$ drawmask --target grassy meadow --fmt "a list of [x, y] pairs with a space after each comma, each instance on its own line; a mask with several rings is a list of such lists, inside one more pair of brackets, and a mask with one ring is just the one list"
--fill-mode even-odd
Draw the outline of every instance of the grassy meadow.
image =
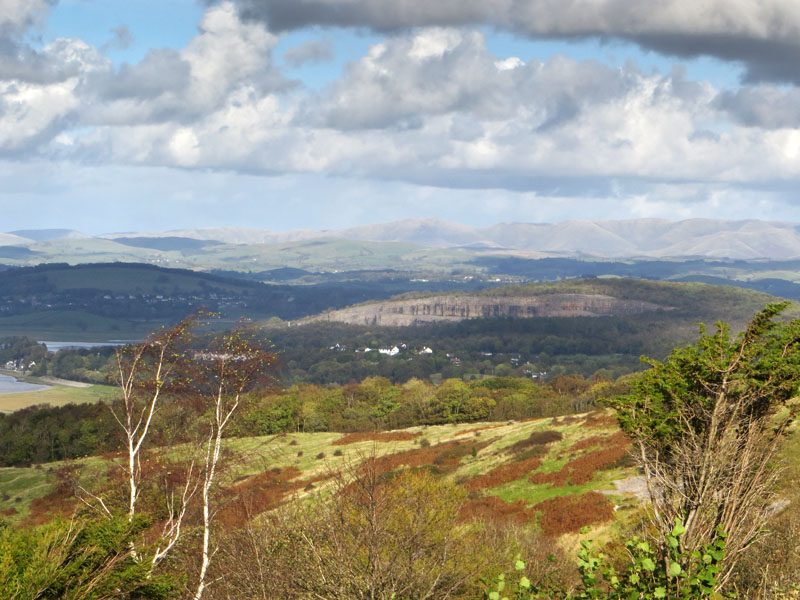
[[[424, 469], [465, 487], [469, 495], [463, 509], [465, 516], [542, 527], [553, 536], [575, 533], [582, 525], [593, 524], [600, 532], [637, 509], [634, 497], [617, 491], [612, 481], [636, 475], [627, 457], [627, 444], [619, 435], [615, 422], [607, 414], [598, 412], [584, 415], [497, 423], [475, 423], [419, 427], [378, 434], [301, 433], [227, 440], [229, 466], [225, 484], [235, 506], [240, 497], [249, 494], [247, 501], [264, 515], [284, 503], [326, 492], [334, 473], [347, 471], [368, 457], [385, 475], [401, 468]], [[20, 524], [39, 520], [53, 507], [60, 511], [75, 506], [64, 502], [58, 488], [59, 473], [67, 466], [83, 472], [84, 484], [105, 480], [100, 474], [108, 471], [107, 459], [95, 457], [30, 467], [0, 469], [0, 513], [10, 522]], [[175, 459], [183, 453], [180, 448], [169, 451]], [[92, 387], [80, 391], [88, 399]]]

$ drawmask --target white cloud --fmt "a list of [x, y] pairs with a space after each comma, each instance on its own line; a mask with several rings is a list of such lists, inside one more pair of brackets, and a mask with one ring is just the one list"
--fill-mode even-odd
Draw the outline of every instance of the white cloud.
[[[465, 189], [491, 190], [497, 206], [528, 202], [539, 207], [524, 214], [549, 214], [544, 206], [574, 198], [586, 211], [593, 203], [619, 200], [634, 214], [684, 213], [690, 205], [672, 197], [650, 205], [654, 189], [687, 190], [689, 183], [704, 190], [688, 196], [693, 204], [711, 209], [709, 190], [748, 198], [779, 183], [800, 181], [800, 117], [795, 109], [796, 91], [761, 86], [732, 91], [714, 89], [709, 83], [688, 80], [679, 68], [667, 74], [641, 72], [633, 63], [617, 68], [594, 61], [556, 55], [545, 61], [496, 56], [487, 50], [483, 32], [464, 28], [437, 27], [394, 33], [347, 66], [342, 76], [326, 89], [311, 93], [289, 83], [271, 59], [279, 38], [258, 21], [243, 21], [230, 1], [208, 8], [195, 38], [183, 49], [153, 51], [139, 63], [116, 69], [95, 49], [78, 40], [58, 40], [37, 54], [58, 77], [45, 81], [0, 75], [0, 152], [9, 157], [35, 156], [100, 164], [228, 171], [269, 175], [303, 173], [408, 183], [444, 194], [466, 194]], [[660, 20], [690, 19], [685, 13], [667, 13]], [[604, 18], [587, 8], [587, 22]], [[624, 16], [634, 9], [619, 8]]]

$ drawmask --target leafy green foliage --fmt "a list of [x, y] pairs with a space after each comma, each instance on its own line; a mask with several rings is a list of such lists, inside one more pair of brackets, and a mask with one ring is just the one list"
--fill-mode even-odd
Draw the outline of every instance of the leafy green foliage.
[[645, 440], [654, 452], [668, 458], [676, 443], [690, 432], [707, 432], [713, 427], [712, 421], [721, 417], [714, 411], [714, 403], [723, 395], [729, 407], [741, 405], [739, 412], [732, 416], [740, 423], [762, 419], [774, 413], [796, 393], [800, 375], [800, 321], [778, 322], [773, 319], [789, 306], [788, 302], [770, 304], [756, 315], [746, 330], [732, 340], [729, 325], [719, 322], [715, 333], [708, 336], [701, 325], [701, 337], [695, 345], [674, 350], [665, 362], [645, 358], [652, 368], [639, 377], [630, 395], [613, 398], [609, 403], [616, 410], [622, 429], [636, 439]]
[[797, 408], [791, 401], [800, 386], [800, 320], [781, 321], [776, 318], [789, 307], [788, 302], [768, 304], [737, 337], [732, 337], [729, 326], [719, 322], [713, 335], [703, 331], [696, 345], [675, 350], [665, 362], [649, 361], [652, 367], [637, 381], [630, 394], [616, 397], [609, 402], [616, 410], [621, 427], [635, 441], [637, 459], [649, 486], [654, 521], [665, 538], [679, 518], [687, 530], [680, 543], [686, 557], [712, 543], [714, 534], [721, 527], [728, 535], [728, 551], [718, 583], [721, 588], [730, 578], [738, 559], [764, 531], [777, 473], [773, 460]]
[[[724, 532], [719, 531], [713, 542], [685, 557], [681, 549], [680, 538], [686, 533], [685, 526], [677, 519], [661, 550], [635, 536], [624, 543], [629, 557], [624, 571], [617, 571], [602, 552], [598, 552], [592, 540], [582, 540], [576, 561], [581, 583], [577, 590], [569, 590], [547, 581], [532, 583], [525, 573], [526, 565], [521, 559], [515, 562], [515, 576], [507, 578], [502, 573], [487, 588], [485, 595], [487, 600], [532, 600], [537, 599], [560, 600], [572, 599], [587, 600], [643, 600], [648, 599], [683, 600], [700, 600], [714, 596], [717, 582], [726, 548]], [[683, 569], [682, 564], [692, 565], [690, 569]]]
[[724, 532], [718, 531], [713, 542], [687, 556], [681, 549], [680, 539], [687, 531], [680, 520], [676, 520], [675, 525], [660, 549], [639, 538], [632, 538], [625, 543], [629, 556], [629, 562], [624, 572], [619, 572], [607, 564], [605, 556], [595, 551], [591, 540], [582, 541], [578, 559], [578, 567], [582, 582], [582, 589], [573, 597], [581, 599], [627, 600], [635, 598], [656, 598], [693, 600], [712, 597], [715, 593], [726, 546]]
[[147, 554], [133, 555], [129, 546], [149, 524], [143, 519], [114, 518], [98, 520], [58, 520], [43, 526], [19, 530], [6, 527], [0, 528], [0, 597], [18, 600], [50, 599], [79, 600], [97, 600], [107, 598], [163, 600], [174, 596], [177, 590], [177, 582], [171, 577], [152, 574]]

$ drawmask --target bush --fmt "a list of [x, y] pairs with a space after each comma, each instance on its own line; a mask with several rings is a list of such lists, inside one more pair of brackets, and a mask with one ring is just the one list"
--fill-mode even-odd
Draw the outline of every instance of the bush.
[[[543, 598], [551, 600], [627, 600], [636, 599], [697, 600], [714, 597], [725, 551], [725, 534], [719, 531], [713, 543], [688, 557], [681, 551], [681, 537], [687, 532], [682, 523], [677, 519], [672, 531], [658, 548], [635, 537], [625, 543], [628, 555], [628, 563], [621, 572], [609, 565], [605, 556], [597, 552], [591, 540], [583, 540], [578, 555], [578, 570], [581, 582], [577, 590], [568, 590], [557, 582], [546, 581], [536, 584], [526, 574], [526, 563], [518, 559], [515, 563], [516, 575], [507, 581], [504, 575], [497, 576], [484, 592], [487, 600], [513, 599], [518, 600], [533, 600]], [[691, 564], [691, 573], [682, 568], [680, 564]], [[663, 553], [660, 549], [669, 549]]]

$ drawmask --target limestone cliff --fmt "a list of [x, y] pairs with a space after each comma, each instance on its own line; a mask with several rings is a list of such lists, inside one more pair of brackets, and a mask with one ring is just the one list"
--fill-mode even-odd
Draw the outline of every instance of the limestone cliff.
[[444, 295], [418, 299], [398, 300], [372, 304], [366, 304], [329, 312], [309, 319], [313, 321], [325, 320], [362, 325], [402, 326], [435, 322], [452, 322], [473, 318], [508, 317], [585, 317], [630, 315], [670, 308], [645, 301], [626, 300], [604, 295], [565, 293], [529, 296]]

